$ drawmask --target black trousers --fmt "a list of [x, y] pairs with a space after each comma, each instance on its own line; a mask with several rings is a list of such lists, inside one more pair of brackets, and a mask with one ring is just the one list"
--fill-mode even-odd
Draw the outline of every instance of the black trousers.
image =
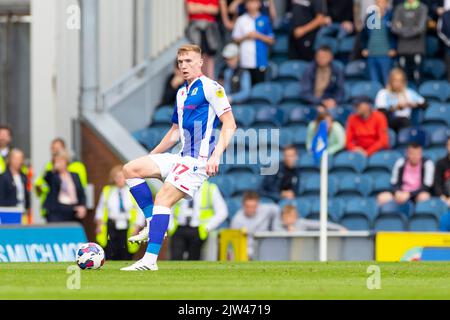
[[416, 85], [419, 85], [421, 81], [421, 72], [422, 60], [423, 58], [421, 54], [411, 54], [407, 55], [400, 55], [399, 58], [399, 64], [402, 69], [404, 69], [405, 72], [409, 81], [414, 81]]
[[184, 260], [184, 253], [187, 252], [187, 260], [200, 260], [202, 246], [204, 241], [200, 239], [198, 228], [187, 226], [179, 226], [176, 231], [173, 235], [171, 239], [171, 260]]
[[127, 244], [127, 230], [117, 230], [115, 226], [115, 222], [109, 219], [108, 224], [108, 241], [105, 250], [106, 259], [111, 260], [131, 260], [132, 256], [128, 251]]
[[260, 69], [256, 68], [258, 69], [247, 69], [250, 73], [251, 77], [252, 85], [256, 85], [257, 84], [265, 81], [266, 71], [268, 69]]
[[450, 81], [450, 49], [446, 49], [448, 50], [446, 56], [445, 55], [445, 60], [447, 71], [447, 76], [449, 83]]
[[46, 219], [48, 223], [52, 223], [73, 222], [80, 222], [80, 220], [76, 218], [75, 213], [75, 209], [74, 211], [75, 206], [71, 205], [70, 205], [57, 204], [57, 205], [51, 207], [53, 208], [47, 208], [47, 214]]

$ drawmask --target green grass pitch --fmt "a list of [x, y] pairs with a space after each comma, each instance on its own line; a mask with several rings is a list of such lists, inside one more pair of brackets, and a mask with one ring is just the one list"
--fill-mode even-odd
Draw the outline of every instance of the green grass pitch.
[[[327, 263], [311, 262], [255, 262], [243, 263], [221, 262], [160, 262], [158, 272], [123, 272], [118, 269], [129, 264], [128, 262], [107, 262], [101, 270], [80, 271], [81, 279], [79, 290], [69, 290], [66, 286], [68, 276], [67, 267], [75, 264], [65, 263], [0, 263], [0, 299], [450, 299], [450, 263], [422, 263], [331, 262]], [[379, 265], [381, 272], [381, 290], [371, 290], [367, 289], [367, 267], [374, 264]]]

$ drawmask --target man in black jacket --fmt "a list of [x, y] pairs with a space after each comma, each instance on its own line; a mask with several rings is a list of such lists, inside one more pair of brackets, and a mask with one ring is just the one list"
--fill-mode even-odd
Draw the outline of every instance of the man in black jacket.
[[448, 154], [442, 159], [437, 162], [435, 172], [434, 191], [436, 196], [440, 197], [444, 201], [445, 201], [450, 209], [450, 136], [447, 142], [447, 146]]
[[437, 30], [438, 35], [445, 45], [446, 51], [445, 58], [447, 70], [447, 76], [449, 83], [450, 81], [450, 10], [446, 10], [448, 11], [444, 12], [438, 21]]
[[259, 194], [262, 196], [271, 198], [277, 201], [284, 199], [293, 199], [297, 196], [299, 184], [299, 170], [296, 166], [298, 156], [296, 147], [294, 145], [285, 147], [284, 151], [284, 161], [280, 165], [278, 173], [274, 175], [269, 175], [265, 177], [261, 185], [261, 188]]
[[0, 206], [5, 207], [20, 207], [24, 209], [24, 211], [30, 207], [30, 195], [27, 189], [27, 178], [23, 173], [21, 169], [24, 161], [24, 155], [22, 151], [18, 149], [13, 149], [9, 152], [6, 171], [0, 175]]

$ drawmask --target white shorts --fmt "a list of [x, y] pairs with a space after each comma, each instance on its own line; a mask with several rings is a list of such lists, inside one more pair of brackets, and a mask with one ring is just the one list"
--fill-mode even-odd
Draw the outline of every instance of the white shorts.
[[192, 199], [196, 191], [200, 189], [204, 181], [208, 179], [208, 175], [206, 173], [206, 161], [193, 158], [194, 157], [186, 156], [183, 157], [177, 154], [165, 153], [161, 154], [148, 155], [157, 165], [160, 169], [161, 175], [164, 181], [170, 183], [178, 189], [186, 194], [186, 199]]

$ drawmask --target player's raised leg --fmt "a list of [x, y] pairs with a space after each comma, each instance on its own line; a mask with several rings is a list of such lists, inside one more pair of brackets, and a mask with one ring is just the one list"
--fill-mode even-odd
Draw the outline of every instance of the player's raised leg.
[[177, 203], [180, 200], [185, 197], [185, 193], [179, 190], [170, 183], [165, 183], [161, 189], [156, 195], [155, 204], [153, 212], [153, 217], [150, 222], [149, 242], [144, 257], [129, 267], [123, 268], [120, 270], [127, 271], [135, 271], [158, 270], [156, 262], [164, 239], [164, 236], [168, 228], [170, 219], [171, 207]]

